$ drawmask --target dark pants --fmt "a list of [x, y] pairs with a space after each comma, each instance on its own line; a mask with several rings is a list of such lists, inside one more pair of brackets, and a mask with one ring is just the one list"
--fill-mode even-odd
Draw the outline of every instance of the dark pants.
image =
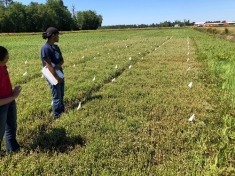
[[3, 138], [5, 131], [6, 145], [6, 150], [9, 154], [10, 151], [17, 151], [21, 148], [20, 147], [16, 139], [17, 120], [17, 114], [16, 105], [15, 101], [14, 101], [9, 104], [8, 104], [1, 106], [0, 107], [0, 149], [1, 147], [1, 142]]
[[52, 93], [53, 109], [54, 118], [59, 118], [64, 111], [65, 110], [64, 105], [63, 96], [64, 98], [64, 80], [62, 83], [55, 85], [51, 85], [49, 82]]

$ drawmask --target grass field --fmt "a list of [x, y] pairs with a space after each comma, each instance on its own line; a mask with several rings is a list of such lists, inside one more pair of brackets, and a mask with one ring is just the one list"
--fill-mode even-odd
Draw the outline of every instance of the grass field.
[[[38, 35], [0, 36], [1, 44], [9, 49], [10, 55], [8, 66], [13, 86], [22, 85], [22, 93], [17, 100], [18, 108], [18, 140], [23, 149], [18, 153], [8, 156], [1, 155], [0, 164], [0, 175], [154, 175], [235, 175], [234, 128], [234, 98], [235, 46], [233, 42], [217, 38], [189, 29], [158, 29], [150, 30], [92, 31], [88, 32], [68, 33], [61, 35], [59, 44], [65, 60], [64, 69], [66, 80], [65, 102], [67, 111], [60, 119], [54, 121], [51, 112], [51, 95], [49, 87], [45, 79], [41, 77], [40, 47], [46, 42]], [[195, 113], [195, 120], [190, 123], [188, 119]], [[76, 110], [80, 100], [83, 108]], [[194, 83], [191, 88], [187, 87], [190, 82]], [[26, 71], [29, 76], [22, 76]], [[95, 76], [96, 80], [92, 81]]]

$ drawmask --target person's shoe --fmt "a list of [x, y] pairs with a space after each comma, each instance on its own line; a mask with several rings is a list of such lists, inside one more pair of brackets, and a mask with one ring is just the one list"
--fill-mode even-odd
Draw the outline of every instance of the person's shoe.
[[60, 118], [61, 116], [61, 114], [57, 116], [54, 116], [54, 118], [55, 120]]
[[8, 150], [6, 151], [6, 155], [10, 155], [15, 154], [20, 152], [20, 148], [17, 149], [13, 151], [14, 150]]

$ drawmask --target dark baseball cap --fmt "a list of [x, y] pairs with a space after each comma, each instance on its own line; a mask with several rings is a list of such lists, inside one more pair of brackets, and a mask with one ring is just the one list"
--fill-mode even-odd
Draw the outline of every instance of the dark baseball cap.
[[53, 34], [60, 34], [60, 32], [58, 31], [59, 30], [54, 27], [50, 27], [46, 30], [47, 36], [51, 36]]

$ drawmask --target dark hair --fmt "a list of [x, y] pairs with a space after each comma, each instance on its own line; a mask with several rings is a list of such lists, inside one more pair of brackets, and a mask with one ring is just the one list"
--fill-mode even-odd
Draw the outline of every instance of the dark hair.
[[50, 39], [53, 34], [59, 34], [59, 32], [56, 28], [52, 27], [50, 27], [46, 30], [47, 31], [43, 33], [42, 36], [43, 39], [48, 39], [46, 38]]
[[48, 36], [47, 32], [43, 32], [42, 37], [43, 39], [47, 39], [48, 37], [48, 40], [51, 36], [52, 35]]
[[1, 46], [0, 47], [0, 61], [3, 61], [6, 56], [8, 53], [7, 49], [5, 47]]

